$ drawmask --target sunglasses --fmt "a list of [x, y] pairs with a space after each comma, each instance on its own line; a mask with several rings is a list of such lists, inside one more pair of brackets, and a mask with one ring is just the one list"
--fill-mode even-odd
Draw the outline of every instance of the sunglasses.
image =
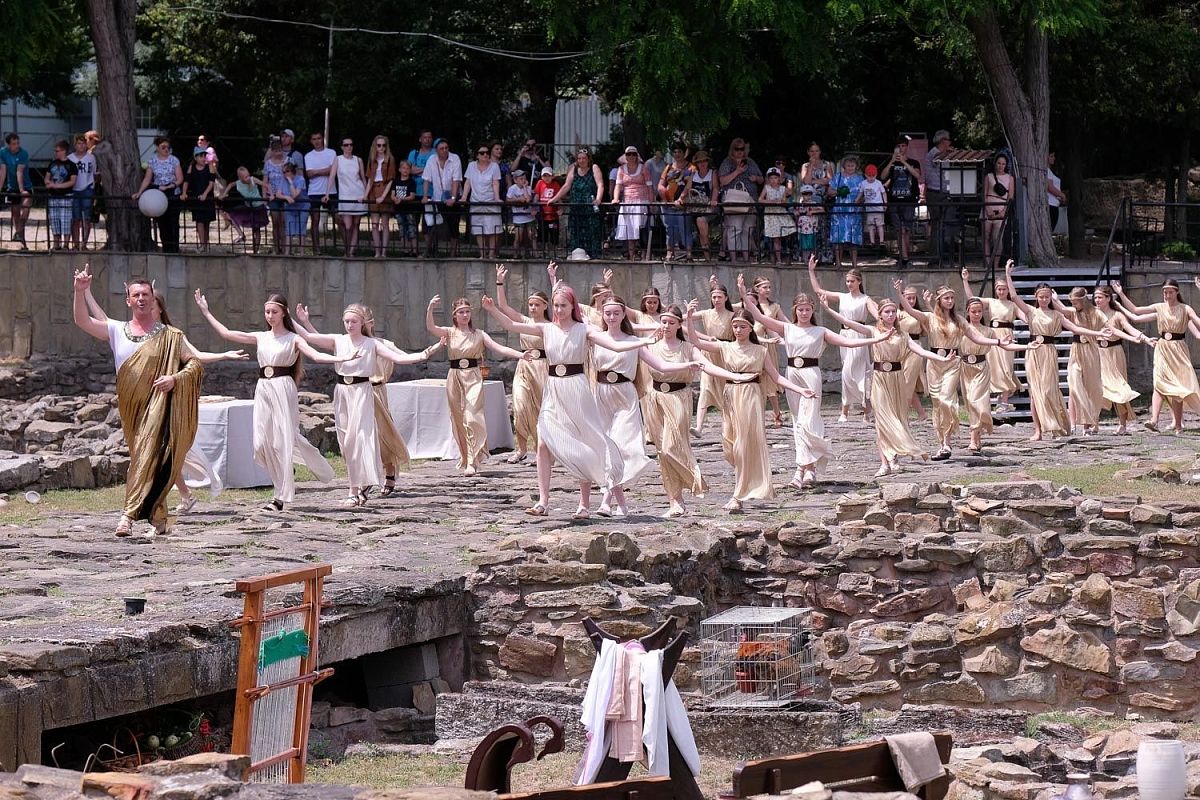
[[352, 147], [354, 143], [350, 142], [342, 142], [341, 145], [343, 147]]
[[734, 153], [735, 152], [741, 152], [745, 150], [746, 149], [743, 145], [743, 147], [737, 147], [733, 148]]
[[375, 146], [377, 148], [386, 148], [387, 145], [383, 143], [376, 143]]

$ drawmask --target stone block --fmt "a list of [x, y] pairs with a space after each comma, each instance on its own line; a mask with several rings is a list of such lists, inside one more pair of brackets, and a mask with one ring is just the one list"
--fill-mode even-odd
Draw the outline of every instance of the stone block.
[[196, 696], [191, 652], [186, 651], [176, 651], [158, 653], [145, 659], [143, 665], [146, 672], [151, 706], [157, 706], [189, 699]]
[[188, 756], [172, 761], [157, 761], [140, 767], [138, 772], [145, 775], [168, 777], [201, 773], [212, 773], [234, 781], [243, 781], [250, 767], [250, 760], [248, 756], [211, 752], [205, 752]]
[[[412, 687], [413, 705], [421, 714], [431, 715], [435, 713], [436, 695], [430, 682], [421, 682]], [[503, 659], [504, 648], [501, 647], [501, 654]]]
[[520, 564], [516, 566], [516, 576], [518, 581], [533, 584], [575, 585], [599, 583], [605, 579], [607, 570], [603, 564], [588, 564], [577, 562], [561, 562], [549, 564]]
[[[1031, 538], [1040, 534], [1043, 529], [1015, 516], [1005, 515], [987, 515], [980, 518], [979, 522], [981, 533], [1006, 539], [1014, 537], [1026, 537]], [[986, 545], [995, 545], [1000, 543], [990, 542]]]
[[1048, 481], [1015, 481], [1009, 482], [976, 483], [966, 487], [966, 496], [986, 499], [1006, 501], [1053, 497], [1054, 491], [1052, 484]]
[[329, 727], [337, 727], [367, 720], [372, 715], [368, 709], [360, 708], [353, 706], [332, 706], [329, 712]]
[[525, 596], [525, 604], [531, 608], [603, 608], [611, 605], [617, 600], [617, 592], [612, 588], [607, 586], [591, 585], [559, 590], [551, 590], [531, 593]]
[[1061, 623], [1054, 627], [1043, 629], [1021, 639], [1021, 647], [1026, 651], [1072, 668], [1106, 674], [1113, 670], [1113, 657], [1111, 652], [1103, 642], [1091, 633], [1075, 631]]
[[139, 662], [127, 662], [93, 667], [87, 670], [90, 686], [92, 706], [97, 719], [104, 719], [142, 710], [150, 706], [146, 675]]
[[41, 464], [42, 460], [40, 456], [2, 451], [0, 455], [0, 492], [6, 492], [21, 489], [38, 481], [41, 473]]
[[1054, 675], [1046, 672], [1025, 672], [1003, 680], [989, 683], [987, 689], [988, 701], [994, 703], [1001, 703], [1025, 701], [1052, 705], [1056, 703], [1058, 692], [1058, 681]]
[[1019, 659], [1005, 648], [994, 645], [989, 645], [963, 658], [962, 663], [964, 669], [970, 673], [989, 674], [1007, 676], [1016, 672], [1019, 665]]
[[921, 588], [905, 592], [876, 604], [869, 610], [872, 615], [878, 617], [899, 617], [928, 611], [937, 608], [950, 600], [951, 596], [945, 586]]
[[31, 422], [25, 429], [23, 436], [27, 442], [32, 442], [40, 444], [48, 444], [60, 442], [75, 430], [75, 424], [68, 422], [53, 422], [42, 419]]
[[1162, 591], [1158, 589], [1152, 589], [1139, 586], [1129, 583], [1116, 583], [1111, 599], [1111, 608], [1113, 613], [1139, 620], [1157, 620], [1162, 618], [1164, 614], [1164, 604]]
[[984, 702], [986, 698], [983, 690], [977, 682], [968, 676], [964, 675], [953, 681], [930, 681], [905, 692], [906, 701], [925, 703], [971, 704]]
[[61, 672], [87, 666], [90, 660], [88, 653], [84, 648], [41, 642], [14, 642], [0, 645], [0, 663], [4, 663], [10, 672]]
[[548, 677], [553, 674], [558, 648], [556, 644], [528, 637], [512, 634], [506, 638], [499, 651], [500, 664], [509, 670], [527, 673], [543, 677]]
[[1009, 638], [1017, 633], [1025, 618], [1024, 612], [1015, 603], [997, 603], [984, 611], [966, 615], [955, 628], [955, 639], [958, 644], [964, 646], [980, 645]]
[[896, 680], [885, 680], [857, 684], [854, 686], [836, 689], [830, 694], [834, 700], [845, 703], [870, 698], [879, 698], [899, 692], [901, 687]]
[[40, 483], [48, 489], [87, 489], [95, 487], [95, 478], [89, 455], [68, 455], [47, 453], [43, 457]]

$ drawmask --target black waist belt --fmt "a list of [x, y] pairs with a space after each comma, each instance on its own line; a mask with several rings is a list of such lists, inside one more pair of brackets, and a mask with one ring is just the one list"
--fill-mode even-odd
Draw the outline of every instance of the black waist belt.
[[631, 379], [619, 372], [610, 370], [597, 370], [597, 382], [603, 384], [612, 384], [629, 383]]
[[469, 369], [478, 367], [480, 364], [480, 359], [476, 358], [461, 358], [457, 359], [451, 359], [448, 366], [452, 369]]
[[935, 353], [940, 356], [957, 355], [959, 351], [955, 348], [933, 348]]
[[760, 382], [760, 376], [757, 375], [747, 380], [731, 381], [727, 381], [727, 385], [744, 385], [758, 383]]
[[920, 339], [922, 334], [918, 332], [919, 333], [911, 333], [907, 335], [913, 340], [918, 340]]
[[1031, 342], [1035, 342], [1041, 344], [1052, 343], [1055, 337], [1046, 335], [1035, 335], [1031, 337]]
[[1123, 346], [1123, 342], [1121, 340], [1111, 341], [1107, 339], [1097, 339], [1097, 345], [1102, 349], [1106, 349], [1110, 347], [1119, 347]]
[[338, 377], [338, 383], [345, 385], [351, 385], [368, 382], [372, 379], [367, 376], [354, 376], [344, 375]]
[[382, 379], [378, 379], [372, 378], [370, 382], [371, 382], [372, 386], [382, 386], [386, 384], [386, 381]]
[[894, 372], [902, 370], [902, 362], [896, 361], [875, 361], [873, 364], [873, 369], [878, 372]]
[[1077, 335], [1073, 335], [1071, 340], [1072, 344], [1089, 344], [1092, 342], [1082, 337]]
[[965, 355], [961, 357], [963, 362], [970, 365], [975, 365], [983, 363], [987, 360], [985, 355]]
[[690, 383], [683, 383], [667, 382], [657, 382], [654, 384], [654, 388], [661, 393], [672, 393], [682, 391], [690, 387]]
[[286, 377], [295, 377], [298, 370], [298, 362], [293, 362], [292, 364], [284, 366], [271, 366], [259, 367], [259, 379], [268, 379]]
[[995, 328], [1007, 328], [1011, 329], [1014, 327], [1014, 323], [1010, 321], [990, 320], [990, 327]]
[[565, 377], [583, 374], [584, 370], [583, 364], [556, 364], [549, 367], [548, 374], [554, 377]]
[[813, 358], [796, 356], [788, 359], [789, 366], [796, 368], [806, 368], [817, 367], [819, 364], [819, 358]]
[[546, 357], [544, 350], [534, 348], [527, 351], [532, 359], [536, 360], [541, 359], [545, 359]]
[[1160, 332], [1159, 336], [1161, 339], [1169, 341], [1182, 340], [1186, 338], [1186, 332], [1179, 332], [1179, 333], [1167, 331], [1165, 332]]

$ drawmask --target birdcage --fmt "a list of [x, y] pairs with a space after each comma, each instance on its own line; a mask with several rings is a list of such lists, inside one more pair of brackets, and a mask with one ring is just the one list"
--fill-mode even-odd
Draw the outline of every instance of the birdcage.
[[745, 709], [782, 708], [812, 695], [816, 685], [816, 668], [809, 608], [743, 607], [733, 608], [700, 622], [701, 687], [709, 704], [712, 708], [734, 710]]

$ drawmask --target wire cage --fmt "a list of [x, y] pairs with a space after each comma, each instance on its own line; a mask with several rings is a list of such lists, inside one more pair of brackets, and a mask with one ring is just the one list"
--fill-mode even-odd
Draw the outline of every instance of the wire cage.
[[701, 621], [701, 689], [712, 708], [736, 710], [743, 709], [784, 708], [813, 694], [816, 687], [816, 664], [809, 608], [775, 608], [740, 606]]

